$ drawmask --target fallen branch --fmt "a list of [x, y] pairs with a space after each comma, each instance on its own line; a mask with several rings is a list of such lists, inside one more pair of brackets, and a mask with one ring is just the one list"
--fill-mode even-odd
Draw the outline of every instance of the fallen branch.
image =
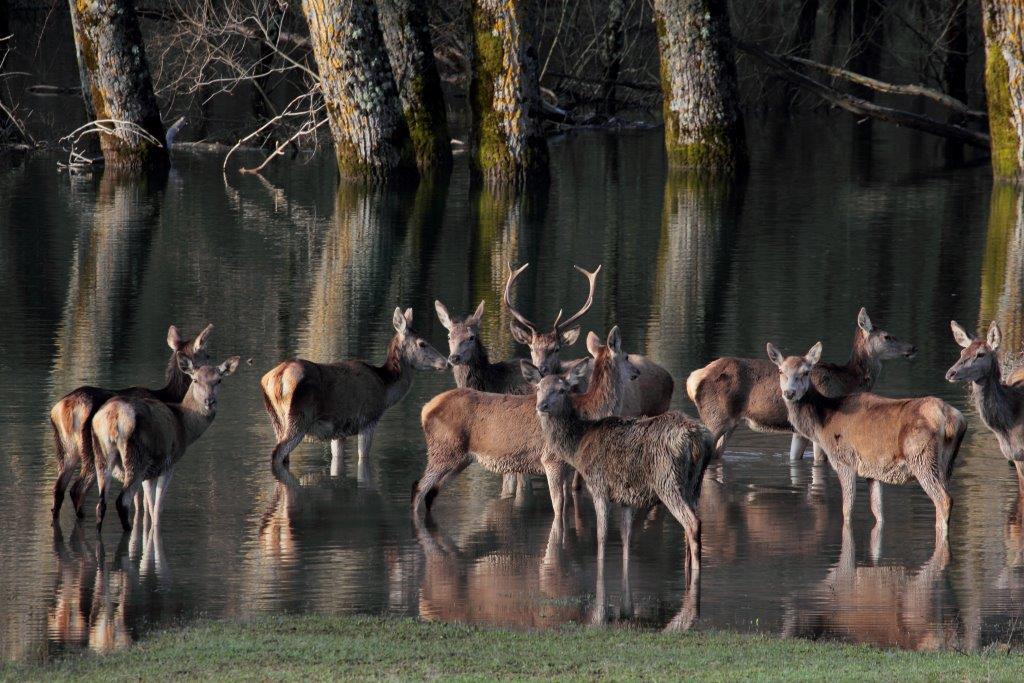
[[[604, 85], [604, 81], [596, 79], [582, 77], [559, 73], [550, 72], [546, 74], [547, 77], [561, 79], [582, 84], [600, 86]], [[652, 85], [622, 81], [616, 81], [616, 87], [636, 90], [644, 92], [661, 93], [661, 87], [657, 85]]]
[[864, 116], [911, 128], [963, 143], [979, 149], [990, 151], [991, 145], [989, 135], [960, 126], [944, 123], [923, 115], [879, 105], [855, 96], [844, 93], [819, 82], [788, 66], [784, 60], [753, 44], [737, 41], [736, 47], [778, 70], [780, 76], [793, 83], [816, 94], [833, 105], [859, 116]]

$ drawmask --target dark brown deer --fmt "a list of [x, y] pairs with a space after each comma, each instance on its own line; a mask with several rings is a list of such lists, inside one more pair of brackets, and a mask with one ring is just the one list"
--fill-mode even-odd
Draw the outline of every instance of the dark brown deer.
[[695, 584], [700, 572], [701, 530], [696, 510], [702, 479], [714, 452], [714, 443], [709, 432], [699, 423], [676, 411], [648, 418], [608, 418], [593, 420], [582, 417], [572, 400], [573, 385], [585, 376], [585, 368], [574, 368], [565, 375], [543, 375], [530, 363], [523, 371], [536, 387], [535, 406], [547, 448], [582, 475], [592, 496], [597, 518], [598, 564], [603, 564], [607, 535], [609, 501], [620, 503], [622, 511], [621, 524], [624, 566], [628, 566], [631, 535], [635, 520], [643, 520], [654, 505], [662, 503], [683, 527], [688, 547], [686, 563]]
[[[517, 269], [508, 266], [510, 273], [504, 292], [504, 301], [514, 319], [511, 325], [512, 334], [516, 341], [529, 347], [533, 365], [544, 375], [561, 373], [570, 369], [577, 361], [562, 361], [560, 355], [562, 348], [575, 344], [580, 332], [580, 326], [575, 323], [593, 306], [597, 274], [602, 270], [600, 265], [592, 272], [573, 266], [587, 278], [589, 286], [588, 297], [581, 309], [567, 320], [562, 321], [562, 310], [557, 315], [550, 332], [539, 332], [539, 328], [514, 307], [511, 296], [512, 287], [517, 278], [530, 264], [526, 263]], [[642, 355], [630, 354], [629, 360], [639, 371], [639, 379], [626, 387], [618, 414], [629, 417], [660, 414], [668, 410], [674, 389], [674, 382], [670, 373], [660, 366]], [[585, 390], [587, 381], [580, 382], [580, 391]]]
[[[768, 432], [793, 432], [786, 408], [778, 389], [777, 370], [768, 360], [722, 357], [689, 374], [686, 384], [687, 394], [697, 407], [701, 419], [715, 437], [718, 455], [722, 455], [726, 442], [742, 420], [753, 430]], [[883, 360], [901, 357], [911, 358], [916, 352], [915, 347], [874, 326], [865, 309], [860, 308], [850, 361], [843, 365], [820, 363], [815, 366], [811, 377], [816, 389], [826, 396], [840, 396], [859, 391], [869, 391], [877, 381]], [[802, 458], [808, 444], [803, 436], [794, 433], [789, 454], [794, 461]], [[823, 462], [823, 455], [816, 444], [814, 457], [816, 462]]]
[[950, 321], [954, 339], [962, 349], [959, 360], [946, 372], [946, 379], [951, 382], [970, 382], [971, 392], [976, 408], [984, 423], [995, 435], [1002, 453], [1016, 468], [1019, 489], [1024, 494], [1024, 385], [1019, 374], [1012, 374], [1007, 382], [1003, 382], [998, 353], [1002, 334], [997, 323], [992, 321], [985, 339], [976, 339], [955, 321]]
[[52, 517], [58, 518], [67, 487], [71, 485], [71, 499], [78, 518], [83, 516], [82, 505], [95, 477], [92, 431], [92, 419], [103, 404], [115, 396], [146, 398], [173, 403], [180, 402], [184, 397], [192, 380], [179, 369], [179, 359], [188, 358], [196, 365], [204, 364], [208, 361], [207, 346], [213, 325], [209, 324], [194, 339], [184, 340], [176, 327], [172, 325], [168, 328], [167, 343], [172, 351], [165, 372], [166, 382], [164, 387], [157, 389], [139, 387], [111, 390], [90, 386], [79, 387], [62, 398], [51, 408], [50, 417], [58, 461], [58, 475], [53, 488]]
[[290, 454], [306, 434], [321, 440], [330, 440], [333, 458], [340, 460], [344, 439], [358, 434], [358, 451], [360, 462], [364, 461], [370, 450], [375, 429], [383, 413], [402, 399], [412, 386], [414, 369], [442, 371], [448, 367], [445, 358], [412, 328], [413, 310], [396, 308], [392, 320], [395, 333], [389, 344], [384, 365], [375, 366], [359, 359], [330, 364], [322, 364], [300, 359], [287, 360], [274, 367], [260, 379], [265, 406], [271, 420], [277, 441], [271, 456], [272, 467], [287, 466]]
[[803, 356], [784, 357], [771, 343], [767, 345], [768, 358], [780, 369], [777, 382], [788, 412], [789, 420], [797, 432], [819, 443], [839, 478], [842, 490], [844, 524], [849, 524], [855, 495], [857, 475], [868, 479], [872, 490], [872, 511], [878, 523], [882, 523], [881, 483], [902, 484], [915, 478], [935, 506], [936, 543], [943, 542], [947, 535], [952, 500], [948, 492], [948, 484], [967, 425], [965, 418], [959, 411], [938, 398], [892, 399], [865, 392], [838, 397], [824, 396], [812, 381], [813, 368], [820, 360], [822, 347], [819, 341]]
[[[413, 514], [418, 520], [425, 507], [428, 512], [439, 490], [475, 460], [486, 469], [501, 474], [546, 474], [555, 516], [562, 515], [564, 499], [564, 465], [561, 460], [544, 453], [544, 441], [536, 413], [534, 396], [508, 395], [481, 392], [469, 389], [455, 389], [440, 394], [426, 404], [420, 415], [427, 447], [427, 464], [423, 475], [413, 486]], [[637, 372], [622, 349], [618, 327], [609, 332], [606, 345], [602, 345], [596, 335], [588, 336], [588, 347], [594, 358], [594, 370], [587, 391], [573, 396], [572, 400], [582, 414], [594, 417], [612, 415], [619, 406], [623, 384], [636, 378]], [[590, 373], [589, 363], [578, 363], [574, 371]]]
[[96, 513], [98, 527], [102, 524], [106, 508], [106, 490], [112, 476], [118, 471], [123, 472], [123, 488], [115, 503], [124, 531], [132, 530], [131, 505], [140, 487], [144, 488], [146, 513], [154, 527], [158, 526], [167, 488], [173, 475], [175, 466], [190, 445], [196, 441], [212, 423], [216, 415], [221, 380], [237, 370], [241, 358], [235, 356], [216, 366], [207, 365], [196, 367], [188, 357], [179, 359], [180, 370], [193, 380], [181, 403], [168, 403], [154, 399], [117, 396], [106, 402], [95, 415], [92, 426], [99, 496]]

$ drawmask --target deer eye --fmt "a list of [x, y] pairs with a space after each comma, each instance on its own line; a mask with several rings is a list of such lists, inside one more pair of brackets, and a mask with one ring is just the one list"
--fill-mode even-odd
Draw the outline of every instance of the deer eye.
[[426, 348], [426, 342], [422, 340], [418, 340], [420, 341], [417, 341], [417, 346], [420, 348]]
[[985, 356], [985, 352], [981, 351], [979, 351], [978, 353], [977, 351], [976, 357], [980, 358]]
[[471, 335], [468, 337], [468, 341], [475, 341], [476, 338], [475, 335]]

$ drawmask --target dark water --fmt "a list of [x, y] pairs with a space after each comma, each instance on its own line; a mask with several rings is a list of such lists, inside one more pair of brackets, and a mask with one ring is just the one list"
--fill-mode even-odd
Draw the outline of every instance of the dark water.
[[[424, 401], [452, 384], [448, 375], [421, 372], [410, 395], [384, 417], [367, 468], [351, 459], [332, 477], [326, 445], [302, 444], [291, 458], [300, 487], [277, 484], [270, 471], [271, 430], [257, 390], [260, 374], [284, 357], [382, 359], [394, 306], [413, 306], [417, 325], [440, 347], [446, 336], [433, 314], [434, 297], [461, 314], [486, 299], [485, 336], [495, 358], [513, 353], [506, 314], [499, 305], [506, 261], [531, 263], [519, 290], [521, 306], [543, 320], [577, 306], [586, 292], [571, 264], [605, 266], [584, 330], [621, 325], [626, 345], [663, 363], [677, 379], [676, 405], [691, 411], [681, 388], [688, 371], [721, 354], [761, 355], [766, 339], [798, 352], [822, 338], [827, 360], [845, 360], [858, 307], [865, 305], [877, 323], [920, 346], [918, 358], [887, 365], [878, 389], [889, 395], [936, 394], [967, 410], [962, 389], [942, 379], [957, 354], [947, 323], [1001, 320], [1007, 344], [1021, 348], [1022, 221], [1016, 192], [992, 189], [987, 168], [942, 171], [938, 143], [897, 130], [853, 131], [846, 118], [752, 126], [753, 166], [747, 183], [723, 186], [665, 174], [659, 133], [587, 134], [552, 141], [553, 177], [549, 190], [520, 199], [472, 191], [461, 168], [448, 184], [372, 192], [336, 188], [331, 165], [279, 165], [263, 180], [249, 176], [221, 176], [219, 159], [179, 154], [169, 178], [138, 182], [60, 175], [46, 156], [0, 175], [0, 362], [5, 380], [1, 421], [6, 465], [0, 469], [0, 653], [4, 659], [44, 659], [67, 648], [114, 649], [194, 617], [239, 618], [268, 612], [381, 613], [538, 629], [571, 622], [733, 629], [912, 648], [977, 648], [993, 642], [1024, 642], [1024, 535], [1013, 473], [974, 413], [952, 487], [954, 506], [949, 553], [933, 553], [932, 506], [917, 486], [886, 487], [886, 525], [875, 537], [862, 484], [851, 537], [843, 535], [835, 476], [808, 461], [788, 463], [788, 437], [738, 431], [725, 458], [709, 471], [701, 503], [705, 561], [699, 600], [683, 589], [681, 529], [663, 515], [638, 534], [629, 577], [622, 576], [616, 530], [602, 581], [597, 578], [592, 507], [581, 497], [565, 531], [555, 526], [542, 482], [532, 497], [500, 500], [498, 478], [473, 465], [437, 498], [434, 528], [416, 530], [409, 520], [409, 491], [426, 458], [418, 417]], [[170, 322], [191, 334], [212, 320], [214, 356], [244, 354], [255, 362], [224, 382], [219, 417], [181, 462], [170, 490], [160, 538], [123, 538], [114, 516], [97, 537], [91, 496], [81, 526], [66, 508], [58, 531], [50, 527], [50, 486], [56, 467], [47, 418], [50, 404], [79, 383], [160, 385]]]

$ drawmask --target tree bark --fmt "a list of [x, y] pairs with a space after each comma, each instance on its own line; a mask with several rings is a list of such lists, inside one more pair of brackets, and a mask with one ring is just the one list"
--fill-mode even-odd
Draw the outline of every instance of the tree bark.
[[715, 172], [732, 172], [746, 159], [744, 126], [738, 104], [736, 74], [727, 7], [724, 0], [656, 0], [655, 6], [660, 52], [666, 149], [671, 166]]
[[547, 145], [538, 124], [539, 104], [538, 59], [532, 42], [533, 0], [473, 0], [470, 19], [473, 50], [470, 96], [472, 109], [471, 154], [471, 169], [490, 183], [515, 184], [546, 173], [548, 165]]
[[617, 111], [616, 92], [617, 81], [621, 67], [624, 38], [624, 28], [625, 0], [610, 0], [608, 7], [608, 13], [604, 29], [601, 38], [600, 49], [601, 59], [604, 69], [602, 87], [600, 97], [602, 113], [606, 116], [613, 116]]
[[385, 44], [397, 83], [401, 104], [412, 142], [418, 168], [423, 174], [449, 169], [452, 164], [451, 144], [444, 98], [430, 35], [428, 11], [424, 0], [378, 0]]
[[132, 133], [123, 123], [107, 124], [108, 132], [100, 133], [100, 144], [106, 165], [113, 168], [136, 169], [166, 165], [168, 161], [168, 151], [164, 145], [165, 131], [154, 92], [138, 20], [131, 0], [69, 0], [76, 49], [84, 93], [88, 102], [86, 108], [93, 120], [112, 120], [137, 125], [160, 142], [160, 147]]
[[339, 173], [345, 179], [361, 181], [381, 181], [395, 174], [415, 173], [415, 160], [408, 129], [402, 114], [397, 88], [386, 50], [376, 8], [372, 0], [303, 0], [302, 6], [309, 25], [312, 49], [318, 68], [321, 88], [334, 141]]
[[992, 167], [995, 179], [1024, 182], [1024, 48], [1020, 39], [1024, 32], [1024, 0], [983, 0], [982, 6], [986, 56], [985, 65], [985, 79], [992, 153]]

